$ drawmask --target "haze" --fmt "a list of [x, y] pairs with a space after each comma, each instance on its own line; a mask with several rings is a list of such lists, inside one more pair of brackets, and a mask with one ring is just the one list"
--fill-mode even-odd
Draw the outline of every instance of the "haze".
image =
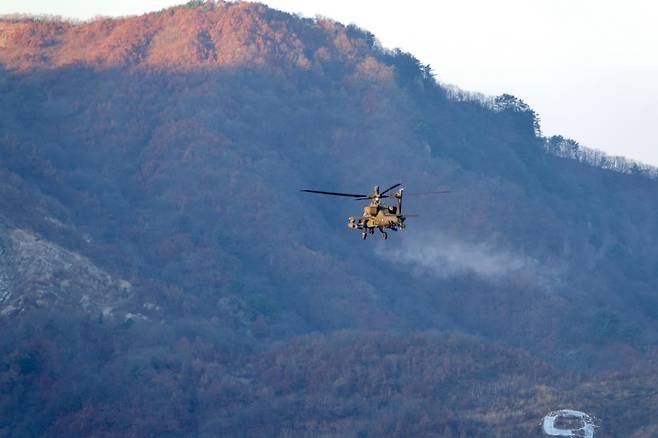
[[[658, 118], [658, 57], [658, 34], [652, 27], [658, 20], [658, 7], [653, 2], [636, 0], [627, 2], [558, 0], [529, 2], [521, 0], [501, 0], [494, 2], [483, 0], [428, 2], [417, 0], [398, 2], [331, 0], [266, 0], [269, 6], [310, 17], [323, 15], [345, 23], [353, 23], [374, 33], [385, 47], [399, 47], [432, 66], [439, 80], [469, 90], [492, 94], [511, 93], [527, 102], [540, 114], [544, 135], [560, 134], [573, 138], [585, 146], [658, 165], [658, 143], [653, 125]], [[49, 14], [85, 19], [100, 15], [111, 16], [139, 14], [182, 2], [167, 0], [134, 1], [124, 0], [101, 1], [61, 0], [5, 0], [0, 5], [0, 14], [14, 13]]]

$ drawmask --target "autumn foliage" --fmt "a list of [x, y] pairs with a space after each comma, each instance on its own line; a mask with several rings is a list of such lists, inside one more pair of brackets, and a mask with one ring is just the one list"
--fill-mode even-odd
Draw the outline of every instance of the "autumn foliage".
[[[301, 18], [254, 3], [194, 2], [137, 17], [74, 22], [34, 17], [0, 17], [0, 276], [0, 290], [5, 281], [27, 298], [0, 318], [0, 436], [539, 436], [542, 415], [569, 406], [601, 418], [597, 436], [652, 436], [656, 429], [655, 365], [658, 322], [657, 183], [651, 172], [597, 156], [560, 137], [543, 138], [537, 114], [518, 97], [469, 99], [436, 82], [432, 69], [404, 51], [383, 49], [370, 32], [324, 19]], [[345, 227], [346, 217], [359, 213], [361, 204], [301, 194], [299, 188], [360, 191], [401, 180], [411, 193], [449, 186], [453, 193], [441, 198], [410, 198], [404, 208], [417, 215], [405, 231], [384, 242], [361, 241]], [[9, 237], [12, 230], [30, 230], [49, 251], [56, 246], [90, 265], [122, 287], [100, 301], [100, 281], [85, 283], [90, 293], [71, 288], [73, 268], [17, 284], [20, 274], [4, 271], [8, 255], [21, 254]], [[60, 307], [46, 291], [53, 285], [69, 295]]]

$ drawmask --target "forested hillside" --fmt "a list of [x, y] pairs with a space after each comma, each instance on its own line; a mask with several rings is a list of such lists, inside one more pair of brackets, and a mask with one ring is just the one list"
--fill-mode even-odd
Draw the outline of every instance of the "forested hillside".
[[[77, 23], [41, 18], [0, 18], [0, 326], [5, 334], [0, 342], [0, 436], [219, 436], [337, 435], [342, 436], [539, 436], [542, 416], [568, 406], [600, 418], [596, 436], [651, 436], [657, 430], [655, 393], [645, 391], [656, 379], [656, 329], [658, 325], [658, 182], [653, 169], [595, 155], [567, 139], [542, 137], [538, 116], [520, 99], [506, 94], [486, 101], [460, 98], [436, 81], [442, 77], [409, 54], [380, 47], [372, 33], [325, 19], [301, 18], [251, 3], [194, 2], [142, 16]], [[359, 193], [399, 182], [415, 193], [450, 187], [443, 197], [409, 197], [404, 209], [420, 216], [409, 218], [408, 228], [384, 241], [363, 240], [346, 227], [347, 216], [360, 214], [361, 203], [300, 193], [301, 187]]]

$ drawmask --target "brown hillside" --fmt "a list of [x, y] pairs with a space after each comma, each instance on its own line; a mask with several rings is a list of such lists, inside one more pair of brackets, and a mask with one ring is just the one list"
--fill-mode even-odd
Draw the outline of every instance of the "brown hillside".
[[190, 69], [214, 66], [234, 67], [243, 66], [256, 66], [270, 69], [292, 67], [304, 69], [317, 68], [334, 57], [340, 57], [342, 62], [355, 61], [363, 56], [369, 48], [364, 41], [356, 45], [347, 38], [344, 27], [328, 20], [320, 22], [320, 27], [309, 26], [306, 20], [293, 19], [291, 15], [253, 3], [207, 3], [194, 7], [176, 7], [140, 16], [117, 19], [100, 19], [80, 24], [32, 19], [0, 19], [0, 63], [9, 69], [24, 70], [42, 68], [50, 69], [79, 64], [101, 68], [135, 66], [149, 68]]

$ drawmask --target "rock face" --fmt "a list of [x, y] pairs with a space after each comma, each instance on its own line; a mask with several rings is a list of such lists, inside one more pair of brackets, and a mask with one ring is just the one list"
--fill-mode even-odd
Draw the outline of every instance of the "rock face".
[[127, 281], [116, 279], [92, 263], [89, 259], [46, 240], [27, 230], [10, 228], [0, 225], [0, 315], [4, 317], [16, 316], [33, 308], [55, 308], [64, 311], [68, 309], [82, 309], [93, 314], [101, 313], [111, 317], [117, 309], [121, 309], [132, 301], [132, 287]]

